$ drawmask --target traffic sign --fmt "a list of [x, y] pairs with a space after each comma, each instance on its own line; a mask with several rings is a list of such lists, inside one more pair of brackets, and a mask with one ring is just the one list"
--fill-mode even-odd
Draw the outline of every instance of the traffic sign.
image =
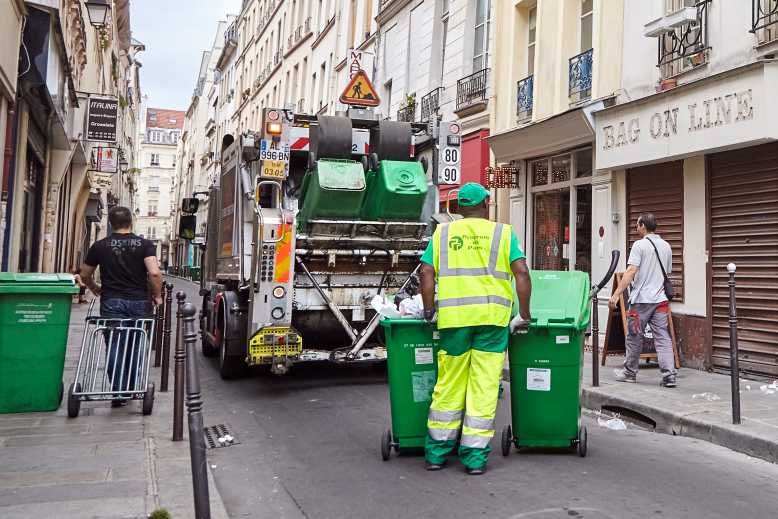
[[360, 106], [374, 107], [380, 105], [380, 99], [368, 77], [363, 70], [359, 70], [349, 82], [340, 97], [340, 102], [344, 104]]
[[439, 130], [439, 152], [437, 183], [445, 185], [457, 185], [461, 184], [461, 137], [460, 133], [461, 129], [459, 124], [451, 122], [441, 122]]

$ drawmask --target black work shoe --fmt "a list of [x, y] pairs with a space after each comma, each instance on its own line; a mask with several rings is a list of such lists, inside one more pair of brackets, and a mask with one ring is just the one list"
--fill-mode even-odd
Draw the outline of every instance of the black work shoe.
[[486, 471], [486, 466], [481, 466], [483, 467], [473, 468], [466, 467], [465, 472], [469, 475], [483, 475]]
[[430, 462], [425, 460], [425, 470], [430, 471], [437, 471], [443, 469], [445, 465], [445, 460], [443, 463], [437, 464]]
[[668, 375], [664, 377], [660, 383], [662, 387], [672, 388], [676, 388], [677, 387], [676, 380], [676, 376], [674, 375]]

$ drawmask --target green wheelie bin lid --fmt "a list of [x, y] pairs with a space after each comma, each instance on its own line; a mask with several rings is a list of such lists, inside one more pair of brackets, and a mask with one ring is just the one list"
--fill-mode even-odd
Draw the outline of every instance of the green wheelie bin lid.
[[73, 274], [61, 273], [18, 273], [2, 272], [0, 275], [0, 294], [24, 293], [37, 294], [73, 294], [78, 292], [78, 288], [75, 285]]
[[532, 270], [530, 274], [532, 285], [532, 294], [530, 307], [532, 319], [531, 327], [554, 328], [563, 328], [581, 331], [586, 329], [589, 323], [590, 315], [589, 293], [590, 285], [588, 274], [578, 271], [548, 271]]

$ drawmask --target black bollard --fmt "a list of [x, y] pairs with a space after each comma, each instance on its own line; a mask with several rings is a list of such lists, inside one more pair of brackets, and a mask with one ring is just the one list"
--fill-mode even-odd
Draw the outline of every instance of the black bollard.
[[599, 326], [598, 309], [599, 305], [598, 296], [596, 292], [592, 298], [592, 305], [591, 320], [592, 326], [591, 330], [592, 360], [592, 387], [599, 387]]
[[162, 332], [164, 314], [165, 282], [162, 282], [161, 295], [164, 304], [157, 305], [155, 317], [154, 352], [155, 350], [154, 367], [159, 367], [161, 360]]
[[161, 371], [160, 392], [168, 392], [170, 353], [171, 326], [172, 310], [173, 288], [173, 284], [168, 283], [166, 286], [166, 295], [164, 309], [164, 324], [162, 346], [162, 354]]
[[741, 424], [739, 381], [738, 343], [737, 330], [736, 300], [735, 289], [735, 279], [736, 265], [730, 262], [727, 266], [729, 277], [728, 285], [729, 287], [729, 317], [730, 351], [731, 385], [732, 411], [732, 420], [733, 424]]
[[202, 405], [201, 392], [198, 370], [195, 355], [197, 334], [194, 327], [196, 308], [190, 303], [185, 303], [182, 308], [183, 320], [184, 342], [186, 349], [186, 364], [187, 368], [186, 381], [186, 404], [188, 412], [189, 438], [195, 512], [195, 519], [210, 519], [209, 490], [208, 485], [206, 451], [203, 429]]
[[183, 291], [179, 291], [176, 295], [177, 300], [176, 327], [176, 337], [174, 359], [175, 366], [174, 377], [174, 402], [173, 425], [173, 441], [183, 441], [183, 417], [184, 397], [185, 367], [185, 359], [186, 355], [182, 335], [182, 309], [186, 296]]

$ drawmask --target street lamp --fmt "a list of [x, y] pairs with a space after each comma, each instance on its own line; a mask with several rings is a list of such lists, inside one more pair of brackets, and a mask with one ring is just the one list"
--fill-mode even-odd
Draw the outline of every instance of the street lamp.
[[120, 170], [123, 174], [126, 174], [128, 170], [128, 166], [129, 164], [126, 158], [123, 154], [120, 158], [119, 162], [119, 166]]
[[97, 28], [104, 27], [106, 24], [108, 14], [111, 8], [110, 1], [108, 0], [87, 0], [85, 4], [87, 8], [89, 20], [92, 25]]

